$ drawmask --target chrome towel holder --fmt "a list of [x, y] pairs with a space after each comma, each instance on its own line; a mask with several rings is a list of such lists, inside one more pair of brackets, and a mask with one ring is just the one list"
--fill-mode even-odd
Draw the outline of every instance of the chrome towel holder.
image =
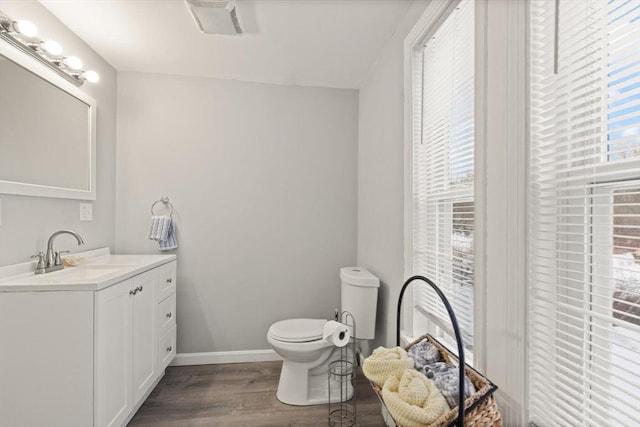
[[151, 216], [155, 215], [154, 210], [154, 209], [158, 203], [162, 203], [165, 207], [169, 209], [169, 215], [171, 218], [174, 209], [172, 204], [167, 196], [162, 196], [159, 200], [155, 201], [151, 206]]

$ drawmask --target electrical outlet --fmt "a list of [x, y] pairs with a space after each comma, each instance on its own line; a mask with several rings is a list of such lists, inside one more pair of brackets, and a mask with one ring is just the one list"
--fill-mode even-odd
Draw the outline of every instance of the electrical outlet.
[[92, 203], [80, 203], [80, 221], [92, 221], [93, 217], [92, 212]]

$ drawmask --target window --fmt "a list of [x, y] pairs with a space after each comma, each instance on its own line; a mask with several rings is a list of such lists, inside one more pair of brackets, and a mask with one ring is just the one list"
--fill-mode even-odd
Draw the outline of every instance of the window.
[[[473, 342], [474, 225], [474, 3], [468, 0], [457, 3], [438, 27], [429, 33], [413, 51], [414, 72], [412, 84], [413, 124], [413, 137], [411, 151], [411, 218], [409, 274], [421, 274], [433, 280], [444, 292], [455, 311], [466, 349], [471, 350]], [[433, 291], [422, 286], [414, 288], [414, 336], [429, 331], [447, 342], [454, 343], [450, 322], [444, 307]], [[473, 360], [470, 353], [467, 360]]]
[[530, 7], [530, 104], [529, 287], [529, 420], [538, 425], [635, 426], [640, 418], [640, 42], [640, 2], [625, 0], [532, 0]]

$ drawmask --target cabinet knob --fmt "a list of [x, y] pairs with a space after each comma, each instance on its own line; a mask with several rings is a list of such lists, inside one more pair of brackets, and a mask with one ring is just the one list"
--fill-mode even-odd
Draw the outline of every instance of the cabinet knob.
[[137, 289], [141, 292], [143, 291], [143, 286], [139, 286]]
[[172, 346], [168, 346], [166, 349], [167, 352], [171, 352], [173, 349], [173, 347]]
[[167, 319], [168, 318], [171, 318], [172, 316], [172, 312], [170, 312], [166, 314]]
[[130, 290], [129, 293], [131, 295], [135, 295], [137, 293], [138, 289], [136, 288], [137, 289]]
[[172, 283], [173, 281], [174, 280], [170, 277], [171, 278], [167, 278], [166, 281], [168, 283]]

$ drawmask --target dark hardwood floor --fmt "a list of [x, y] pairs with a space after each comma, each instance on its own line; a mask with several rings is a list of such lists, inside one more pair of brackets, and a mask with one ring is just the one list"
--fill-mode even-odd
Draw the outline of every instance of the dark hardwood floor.
[[[292, 406], [281, 403], [276, 398], [276, 391], [282, 362], [249, 363], [172, 367], [168, 368], [164, 377], [131, 421], [128, 427], [141, 427], [145, 426], [164, 427], [243, 426], [327, 426], [328, 405], [301, 406]], [[357, 418], [359, 426], [385, 426], [380, 410], [380, 403], [365, 377], [359, 371], [356, 383], [357, 405]]]

